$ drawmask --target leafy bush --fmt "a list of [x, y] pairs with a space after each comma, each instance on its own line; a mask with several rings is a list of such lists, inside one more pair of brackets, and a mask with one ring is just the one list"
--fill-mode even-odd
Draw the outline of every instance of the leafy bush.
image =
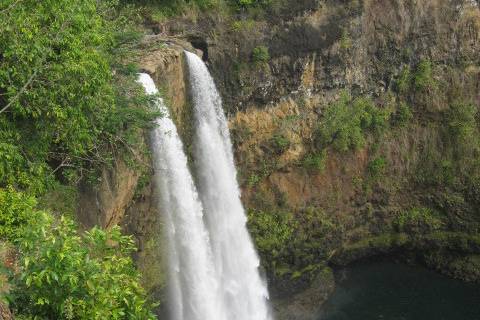
[[276, 154], [281, 154], [288, 150], [290, 146], [290, 142], [288, 138], [283, 135], [274, 135], [270, 140], [270, 144], [272, 145], [273, 149]]
[[255, 0], [236, 0], [236, 1], [239, 5], [246, 6], [251, 5], [255, 3]]
[[476, 116], [478, 112], [477, 107], [472, 104], [456, 103], [451, 105], [449, 109], [446, 114], [446, 119], [448, 127], [449, 132], [452, 138], [456, 141], [462, 143], [469, 142], [476, 135], [477, 125]]
[[259, 250], [264, 253], [268, 253], [274, 257], [278, 256], [280, 252], [286, 248], [291, 240], [294, 233], [295, 223], [291, 214], [287, 213], [274, 212], [274, 213], [255, 210], [251, 210], [248, 212], [249, 218], [249, 228], [254, 237]]
[[325, 169], [327, 157], [327, 153], [326, 150], [324, 150], [319, 152], [307, 154], [304, 158], [302, 162], [303, 167], [304, 167], [310, 170], [316, 170], [321, 172]]
[[258, 175], [254, 173], [255, 174], [251, 174], [248, 178], [248, 182], [247, 180], [248, 187], [253, 187], [257, 185], [261, 180], [262, 178]]
[[274, 276], [280, 275], [285, 267], [289, 265], [290, 248], [294, 240], [294, 236], [296, 228], [296, 223], [291, 214], [283, 212], [269, 212], [258, 210], [248, 210], [248, 227], [264, 263], [268, 273]]
[[383, 157], [378, 157], [373, 160], [369, 162], [367, 168], [369, 176], [373, 178], [377, 178], [382, 174], [383, 174], [386, 168], [386, 159], [382, 156]]
[[321, 210], [313, 208], [308, 208], [299, 213], [294, 216], [291, 212], [276, 211], [248, 210], [248, 226], [269, 275], [277, 278], [287, 275], [292, 277], [296, 277], [303, 272], [312, 271], [311, 266], [317, 264], [326, 257], [326, 252], [331, 249], [336, 232], [340, 230], [336, 224]]
[[254, 63], [265, 63], [269, 61], [270, 59], [269, 49], [267, 47], [263, 46], [258, 46], [254, 48], [252, 52], [252, 59]]
[[33, 193], [42, 193], [51, 185], [53, 180], [50, 174], [51, 170], [46, 163], [38, 161], [29, 161], [25, 156], [22, 146], [16, 137], [22, 134], [11, 128], [10, 124], [2, 121], [0, 115], [0, 186], [16, 185], [18, 187]]
[[397, 110], [393, 118], [393, 121], [395, 125], [402, 127], [407, 125], [413, 118], [413, 114], [411, 108], [407, 103], [403, 102], [402, 101], [399, 105]]
[[271, 4], [272, 0], [228, 0], [233, 2], [238, 6], [243, 7], [262, 6], [267, 6]]
[[0, 188], [0, 240], [7, 240], [13, 242], [17, 240], [23, 233], [24, 226], [28, 223], [31, 218], [33, 210], [36, 204], [35, 199], [22, 193], [17, 192], [11, 187], [4, 189]]
[[408, 66], [403, 68], [395, 84], [396, 84], [396, 89], [398, 93], [403, 94], [407, 94], [409, 91], [411, 87], [412, 77], [411, 72], [409, 67]]
[[403, 95], [409, 94], [411, 90], [423, 91], [428, 90], [434, 89], [437, 87], [437, 83], [433, 77], [432, 62], [426, 59], [422, 59], [416, 67], [413, 74], [409, 66], [404, 67], [400, 73], [396, 81], [395, 86], [397, 92]]
[[13, 309], [20, 315], [32, 315], [36, 317], [54, 319], [156, 319], [151, 311], [151, 306], [146, 300], [144, 291], [140, 285], [140, 278], [134, 266], [130, 256], [135, 247], [131, 238], [122, 236], [117, 226], [106, 232], [95, 227], [81, 235], [77, 233], [75, 224], [70, 219], [63, 217], [57, 221], [52, 215], [44, 212], [35, 212], [35, 221], [29, 225], [19, 243], [20, 259], [19, 263], [20, 267], [19, 273], [13, 280], [14, 285], [11, 292]]
[[[131, 42], [137, 40], [139, 35], [130, 25], [128, 18], [115, 9], [116, 1], [83, 0], [33, 1], [4, 0], [0, 5], [0, 237], [17, 244], [19, 252], [19, 269], [12, 276], [11, 304], [16, 310], [20, 318], [69, 319], [154, 319], [130, 257], [134, 248], [131, 238], [121, 236], [118, 227], [108, 231], [95, 229], [80, 235], [71, 219], [63, 217], [58, 220], [48, 213], [36, 211], [34, 196], [43, 196], [57, 181], [78, 180], [100, 168], [111, 165], [122, 149], [129, 150], [141, 140], [140, 129], [147, 128], [157, 113], [147, 108], [143, 89], [135, 81], [137, 67], [128, 62], [131, 55]], [[55, 211], [71, 210], [71, 205], [57, 205]], [[75, 194], [66, 189], [61, 192], [74, 198]]]
[[255, 27], [255, 20], [251, 19], [246, 19], [248, 20], [237, 20], [232, 23], [232, 27], [233, 31], [238, 32], [243, 31], [247, 32], [252, 31]]
[[388, 125], [388, 121], [390, 117], [390, 111], [377, 107], [369, 97], [361, 97], [353, 99], [344, 91], [339, 100], [327, 107], [324, 117], [316, 132], [316, 138], [317, 146], [324, 148], [332, 144], [336, 150], [344, 152], [364, 146], [365, 142], [365, 136], [368, 131], [379, 133]]
[[400, 212], [395, 218], [393, 222], [394, 227], [399, 231], [416, 232], [421, 232], [439, 230], [443, 225], [442, 221], [434, 211], [428, 208], [422, 207], [417, 208], [413, 208], [409, 210]]
[[432, 74], [432, 65], [431, 61], [423, 59], [418, 65], [413, 76], [413, 84], [417, 90], [424, 90], [434, 88], [436, 84]]

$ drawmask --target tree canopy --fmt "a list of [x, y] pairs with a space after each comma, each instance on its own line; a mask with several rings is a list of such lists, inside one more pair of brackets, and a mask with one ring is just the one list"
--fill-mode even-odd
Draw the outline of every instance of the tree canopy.
[[8, 299], [17, 319], [153, 319], [152, 309], [140, 284], [140, 277], [130, 257], [135, 248], [130, 237], [123, 236], [117, 227], [106, 231], [96, 228], [86, 232], [79, 232], [75, 222], [64, 214], [53, 215], [47, 211], [39, 211], [36, 199], [58, 184], [72, 184], [96, 175], [98, 169], [110, 165], [114, 158], [128, 153], [141, 137], [139, 129], [148, 128], [157, 113], [149, 108], [142, 90], [135, 81], [137, 68], [124, 60], [129, 53], [130, 43], [140, 36], [129, 23], [129, 19], [116, 7], [116, 1], [78, 0], [3, 0], [0, 4], [0, 244], [8, 243], [15, 245], [17, 267], [11, 269]]
[[84, 169], [92, 162], [107, 162], [116, 146], [129, 142], [125, 128], [143, 127], [150, 119], [147, 111], [140, 115], [141, 105], [135, 101], [141, 94], [132, 80], [126, 90], [115, 85], [124, 76], [128, 76], [128, 68], [118, 68], [119, 49], [123, 43], [120, 35], [125, 33], [123, 21], [114, 15], [114, 3], [106, 1], [84, 0], [75, 1], [67, 0], [44, 1], [24, 0], [6, 0], [0, 7], [0, 186], [12, 185], [18, 188], [40, 192], [56, 172], [68, 175], [82, 174], [79, 169]]

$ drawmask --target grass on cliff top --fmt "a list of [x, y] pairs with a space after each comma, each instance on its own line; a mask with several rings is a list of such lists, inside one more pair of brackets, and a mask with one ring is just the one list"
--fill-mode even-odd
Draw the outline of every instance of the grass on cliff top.
[[168, 21], [173, 18], [184, 16], [193, 18], [197, 16], [199, 12], [204, 12], [215, 11], [215, 13], [220, 13], [226, 16], [233, 16], [239, 13], [256, 18], [265, 16], [265, 10], [276, 10], [285, 4], [287, 0], [189, 0], [122, 0], [121, 2], [124, 6], [133, 5], [138, 8], [141, 15], [151, 22], [156, 23], [162, 23]]

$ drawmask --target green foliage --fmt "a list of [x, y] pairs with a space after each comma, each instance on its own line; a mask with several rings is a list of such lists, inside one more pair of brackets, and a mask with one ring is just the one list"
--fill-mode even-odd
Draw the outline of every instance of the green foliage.
[[246, 19], [248, 20], [237, 20], [232, 23], [232, 29], [237, 32], [244, 31], [248, 32], [253, 30], [255, 27], [255, 20], [251, 19]]
[[[449, 109], [446, 114], [446, 119], [450, 136], [458, 143], [465, 144], [465, 143], [469, 144], [471, 148], [477, 148], [478, 144], [477, 139], [473, 140], [477, 130], [477, 123], [476, 116], [478, 112], [477, 107], [472, 104], [456, 103], [451, 105]], [[477, 146], [474, 145], [474, 142], [477, 142]]]
[[269, 49], [267, 47], [263, 46], [258, 46], [254, 48], [252, 52], [252, 59], [254, 63], [267, 63], [270, 59]]
[[367, 166], [367, 170], [369, 178], [375, 180], [379, 178], [384, 174], [387, 164], [386, 158], [382, 156], [376, 158], [369, 162]]
[[279, 257], [292, 240], [296, 226], [295, 220], [290, 213], [274, 212], [275, 213], [256, 210], [249, 210], [249, 227], [250, 231], [253, 235], [259, 251], [264, 255], [269, 255], [274, 260]]
[[117, 150], [134, 144], [132, 132], [136, 129], [147, 125], [155, 115], [140, 103], [143, 93], [133, 80], [132, 65], [122, 69], [119, 59], [126, 55], [126, 42], [135, 40], [134, 32], [128, 30], [126, 18], [116, 15], [111, 2], [100, 2], [93, 0], [72, 1], [62, 0], [51, 2], [25, 0], [19, 5], [14, 0], [5, 0], [0, 7], [0, 102], [0, 186], [12, 185], [36, 194], [44, 192], [53, 178], [61, 176], [77, 180], [96, 164], [108, 164]]
[[265, 7], [271, 4], [272, 2], [272, 0], [228, 0], [234, 2], [237, 6], [244, 7], [261, 6]]
[[12, 123], [2, 122], [0, 114], [0, 135], [2, 142], [0, 142], [0, 186], [15, 185], [23, 189], [29, 190], [34, 193], [40, 193], [45, 191], [47, 187], [51, 184], [53, 180], [50, 174], [51, 171], [46, 163], [42, 163], [38, 161], [31, 161], [25, 157], [22, 146], [18, 140], [19, 132], [14, 129]]
[[413, 84], [416, 90], [422, 90], [431, 89], [436, 87], [436, 82], [433, 77], [432, 66], [431, 61], [423, 59], [418, 65], [413, 76]]
[[455, 278], [460, 279], [472, 282], [478, 282], [480, 279], [480, 255], [468, 255], [470, 256], [461, 257], [456, 259], [448, 265], [449, 269], [451, 269], [447, 272]]
[[422, 232], [439, 230], [443, 226], [443, 222], [433, 210], [428, 208], [422, 207], [413, 208], [412, 209], [400, 212], [395, 218], [393, 222], [394, 227], [399, 231], [413, 232], [420, 233]]
[[396, 90], [399, 93], [403, 95], [407, 95], [413, 91], [428, 91], [437, 88], [437, 83], [433, 76], [433, 69], [432, 62], [426, 59], [422, 59], [416, 67], [413, 74], [409, 66], [404, 67], [399, 75], [395, 84]]
[[412, 77], [412, 75], [409, 67], [408, 66], [403, 68], [396, 82], [396, 88], [397, 92], [404, 95], [408, 93], [411, 87]]
[[73, 186], [63, 185], [57, 182], [50, 190], [43, 195], [37, 199], [38, 204], [37, 207], [42, 210], [47, 210], [51, 212], [56, 216], [65, 215], [70, 217], [74, 217], [75, 215], [78, 203], [78, 191], [77, 187]]
[[[56, 216], [74, 213], [76, 193], [67, 183], [89, 178], [94, 179], [99, 168], [112, 165], [113, 159], [125, 154], [136, 157], [132, 149], [140, 143], [141, 129], [148, 128], [152, 119], [159, 114], [148, 108], [142, 88], [135, 82], [137, 67], [130, 62], [132, 51], [131, 44], [139, 39], [139, 33], [129, 24], [133, 17], [116, 10], [116, 1], [83, 0], [79, 1], [60, 0], [56, 1], [5, 0], [0, 5], [0, 237], [19, 244], [19, 270], [12, 275], [11, 301], [20, 318], [53, 319], [154, 319], [130, 257], [134, 249], [131, 238], [121, 236], [119, 229], [115, 228], [107, 232], [95, 229], [80, 235], [72, 221], [64, 216], [57, 219], [53, 215], [36, 211], [34, 196], [41, 196], [43, 208], [52, 208]], [[123, 159], [132, 162], [128, 155]]]
[[352, 46], [352, 40], [347, 30], [343, 30], [342, 33], [340, 40], [340, 48], [344, 50], [347, 50], [351, 48]]
[[327, 153], [326, 150], [322, 150], [322, 151], [314, 153], [310, 153], [306, 155], [302, 161], [302, 166], [310, 170], [320, 171], [321, 172], [325, 169], [327, 157]]
[[271, 173], [277, 169], [277, 161], [274, 159], [270, 159], [270, 161], [262, 160], [260, 164], [248, 177], [247, 183], [249, 187], [251, 187], [255, 186], [261, 181], [265, 178], [269, 176]]
[[406, 103], [402, 101], [399, 105], [397, 110], [393, 117], [393, 121], [396, 126], [402, 127], [406, 126], [413, 118], [413, 113], [410, 106]]
[[256, 0], [236, 0], [236, 1], [239, 5], [246, 6], [251, 5], [256, 2], [254, 1]]
[[22, 235], [24, 227], [29, 221], [31, 219], [32, 213], [36, 203], [35, 199], [22, 193], [16, 192], [12, 187], [8, 187], [5, 189], [0, 188], [0, 240], [7, 240], [13, 242], [17, 240]]
[[133, 4], [141, 8], [140, 12], [154, 22], [162, 22], [167, 19], [180, 15], [190, 10], [206, 10], [215, 8], [216, 10], [223, 2], [223, 0], [121, 0], [120, 2], [124, 4]]
[[249, 176], [247, 183], [250, 188], [255, 186], [261, 181], [261, 177], [258, 175], [254, 173]]
[[276, 134], [270, 140], [270, 144], [272, 145], [273, 149], [276, 154], [281, 154], [288, 150], [291, 144], [289, 139], [285, 136]]
[[132, 238], [123, 236], [117, 226], [106, 232], [95, 227], [81, 235], [77, 233], [75, 224], [68, 218], [62, 217], [57, 221], [52, 215], [43, 212], [35, 212], [35, 221], [29, 224], [19, 242], [20, 256], [20, 273], [14, 280], [14, 284], [11, 294], [13, 301], [12, 306], [19, 315], [33, 315], [37, 318], [60, 319], [155, 319], [146, 300], [144, 291], [139, 284], [140, 278], [129, 255], [135, 250]]
[[342, 92], [339, 100], [326, 107], [325, 115], [316, 132], [316, 138], [317, 146], [324, 148], [331, 145], [338, 151], [345, 152], [352, 149], [357, 149], [365, 146], [365, 136], [367, 132], [379, 133], [387, 127], [391, 112], [386, 109], [382, 109], [376, 106], [370, 98], [366, 97], [360, 97], [353, 99], [346, 92]]
[[341, 232], [341, 228], [328, 217], [322, 210], [314, 208], [308, 208], [294, 215], [288, 212], [276, 211], [248, 210], [248, 226], [269, 275], [276, 278], [288, 275], [293, 278], [303, 274], [304, 272], [313, 271], [312, 267], [322, 261], [333, 246], [333, 240], [337, 232]]
[[422, 184], [431, 186], [452, 188], [452, 191], [457, 191], [461, 193], [468, 191], [469, 193], [476, 189], [476, 181], [478, 181], [480, 176], [480, 163], [478, 160], [478, 154], [480, 151], [480, 144], [478, 138], [478, 107], [469, 103], [461, 102], [457, 102], [452, 104], [448, 110], [442, 113], [443, 118], [442, 121], [435, 130], [438, 130], [438, 135], [442, 142], [441, 149], [437, 144], [429, 143], [424, 147], [418, 167], [418, 171], [415, 177]]

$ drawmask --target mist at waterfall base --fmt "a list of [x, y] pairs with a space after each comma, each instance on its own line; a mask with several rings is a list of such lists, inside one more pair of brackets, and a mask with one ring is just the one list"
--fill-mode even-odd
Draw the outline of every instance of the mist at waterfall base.
[[[163, 116], [157, 119], [157, 126], [152, 132], [152, 146], [155, 176], [154, 181], [159, 199], [158, 204], [160, 212], [164, 215], [166, 233], [169, 249], [169, 307], [171, 320], [271, 320], [268, 304], [268, 290], [259, 273], [260, 262], [246, 227], [246, 216], [240, 200], [240, 192], [237, 183], [231, 143], [227, 125], [227, 121], [222, 109], [221, 100], [206, 66], [200, 58], [193, 54], [185, 52], [189, 70], [192, 96], [194, 105], [194, 143], [193, 158], [195, 165], [196, 180], [192, 178], [182, 143], [175, 126], [162, 99], [157, 96], [156, 103]], [[140, 74], [138, 80], [144, 87], [148, 94], [159, 94], [150, 75]]]

